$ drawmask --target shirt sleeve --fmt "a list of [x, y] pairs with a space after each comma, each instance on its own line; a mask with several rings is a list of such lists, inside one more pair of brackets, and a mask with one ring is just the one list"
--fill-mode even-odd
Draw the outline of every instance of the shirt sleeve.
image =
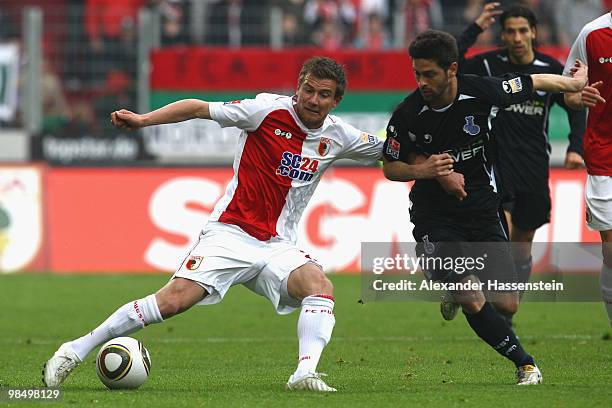
[[376, 136], [359, 130], [349, 125], [344, 125], [347, 139], [347, 141], [342, 153], [341, 157], [355, 160], [365, 164], [375, 164], [378, 160], [382, 160], [382, 153], [383, 141]]
[[255, 99], [246, 99], [227, 102], [212, 102], [209, 104], [211, 119], [215, 121], [222, 127], [235, 127], [249, 131], [253, 131], [257, 129], [270, 111], [274, 106], [274, 100], [269, 95], [263, 94], [258, 94]]
[[568, 55], [563, 73], [564, 76], [571, 76], [571, 69], [574, 65], [575, 59], [580, 59], [583, 63], [588, 64], [586, 48], [586, 30], [584, 27], [576, 39], [572, 46]]
[[511, 105], [522, 102], [530, 98], [533, 92], [533, 82], [531, 76], [526, 74], [510, 73], [500, 77], [478, 77], [479, 82], [475, 84], [477, 89], [479, 89], [481, 96], [493, 104], [501, 108], [504, 108]]
[[398, 109], [392, 116], [386, 129], [387, 135], [383, 148], [383, 154], [386, 160], [391, 161], [398, 161], [409, 162], [409, 157], [410, 153], [419, 153], [416, 144], [416, 136], [409, 130], [405, 120], [402, 117], [401, 109]]

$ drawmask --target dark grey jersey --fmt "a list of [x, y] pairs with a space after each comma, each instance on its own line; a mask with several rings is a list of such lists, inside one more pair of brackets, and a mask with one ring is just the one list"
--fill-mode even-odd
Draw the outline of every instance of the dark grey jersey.
[[491, 129], [500, 109], [529, 99], [533, 91], [531, 76], [518, 74], [509, 74], [503, 77], [480, 77], [473, 75], [459, 75], [457, 96], [452, 104], [444, 109], [436, 110], [429, 107], [418, 90], [406, 98], [393, 113], [387, 128], [387, 140], [383, 149], [386, 159], [390, 161], [400, 160], [408, 162], [410, 153], [426, 156], [448, 152], [455, 160], [454, 169], [465, 176], [465, 189], [468, 195], [466, 199], [461, 201], [446, 193], [436, 179], [422, 179], [415, 182], [410, 197], [413, 204], [411, 211], [413, 218], [423, 215], [435, 215], [476, 214], [484, 211], [496, 213], [499, 207], [495, 176], [492, 165], [495, 152], [490, 135]]

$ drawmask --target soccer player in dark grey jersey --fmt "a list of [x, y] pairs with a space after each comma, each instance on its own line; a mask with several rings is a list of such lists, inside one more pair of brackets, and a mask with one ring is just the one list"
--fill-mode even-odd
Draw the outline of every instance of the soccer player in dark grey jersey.
[[[586, 68], [582, 63], [573, 78], [550, 74], [509, 74], [504, 77], [480, 77], [473, 75], [458, 75], [458, 53], [456, 41], [450, 34], [441, 31], [429, 30], [417, 36], [408, 48], [419, 89], [405, 99], [394, 112], [387, 128], [387, 139], [383, 148], [385, 177], [394, 181], [416, 181], [410, 195], [412, 206], [410, 211], [414, 237], [428, 255], [450, 248], [447, 243], [457, 243], [451, 250], [455, 256], [467, 256], [461, 250], [469, 243], [501, 243], [494, 250], [492, 267], [496, 278], [511, 282], [516, 276], [509, 250], [503, 244], [507, 239], [498, 214], [500, 201], [497, 192], [493, 162], [494, 151], [491, 147], [491, 128], [500, 109], [529, 99], [534, 91], [559, 92], [573, 92], [586, 86]], [[459, 290], [451, 292], [459, 303], [469, 324], [476, 334], [503, 356], [514, 362], [517, 368], [518, 385], [541, 383], [541, 374], [532, 357], [526, 353], [506, 321], [498, 311], [513, 315], [518, 306], [518, 291], [500, 291], [489, 298], [479, 289]], [[481, 282], [475, 273], [459, 273], [442, 269], [424, 271], [429, 279], [454, 283]]]
[[[565, 159], [565, 167], [571, 169], [583, 167], [582, 137], [586, 128], [586, 113], [584, 109], [577, 111], [571, 109], [565, 104], [563, 94], [538, 91], [525, 101], [507, 107], [499, 114], [492, 131], [497, 146], [498, 156], [496, 167], [503, 206], [510, 231], [510, 238], [513, 243], [512, 252], [519, 281], [528, 282], [531, 272], [531, 248], [536, 229], [550, 221], [549, 160], [550, 148], [548, 134], [550, 108], [556, 103], [566, 110], [570, 126], [569, 143]], [[479, 17], [457, 39], [460, 59], [459, 72], [487, 76], [500, 76], [512, 72], [527, 74], [543, 73], [562, 74], [564, 66], [554, 58], [534, 49], [537, 29], [537, 18], [531, 10], [518, 4], [503, 11], [498, 9], [499, 3], [487, 3]], [[502, 48], [479, 54], [467, 59], [463, 59], [465, 52], [476, 42], [478, 35], [494, 24], [496, 15], [500, 15]], [[442, 311], [448, 310], [452, 306], [443, 307]], [[507, 316], [510, 323], [512, 316]]]

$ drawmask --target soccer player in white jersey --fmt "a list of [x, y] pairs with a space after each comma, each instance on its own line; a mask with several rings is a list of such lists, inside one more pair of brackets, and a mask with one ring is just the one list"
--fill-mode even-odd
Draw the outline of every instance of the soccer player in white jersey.
[[586, 220], [590, 228], [600, 232], [602, 243], [603, 262], [600, 280], [603, 300], [612, 327], [612, 102], [612, 12], [608, 12], [584, 26], [571, 48], [564, 71], [564, 75], [570, 75], [575, 68], [574, 61], [578, 59], [585, 61], [589, 67], [588, 76], [590, 86], [585, 87], [580, 93], [565, 94], [565, 102], [574, 109], [588, 108], [587, 128], [584, 137], [584, 157], [588, 173], [586, 185]]
[[[323, 173], [336, 159], [349, 158], [366, 163], [375, 163], [381, 156], [382, 144], [376, 137], [360, 131], [328, 113], [342, 100], [346, 84], [344, 69], [330, 58], [315, 57], [304, 64], [299, 75], [297, 91], [294, 97], [260, 93], [256, 98], [223, 103], [213, 103], [192, 99], [177, 101], [147, 114], [137, 114], [123, 109], [111, 114], [112, 123], [120, 129], [132, 129], [199, 118], [214, 120], [224, 127], [233, 126], [242, 129], [233, 165], [234, 175], [193, 247], [183, 260], [170, 281], [156, 293], [127, 303], [91, 332], [77, 339], [64, 343], [45, 365], [43, 380], [47, 386], [59, 386], [73, 369], [97, 346], [113, 338], [130, 334], [148, 325], [161, 322], [196, 305], [214, 304], [221, 301], [231, 286], [242, 284], [254, 292], [270, 299], [278, 314], [286, 314], [301, 307], [298, 323], [299, 355], [298, 365], [286, 384], [286, 389], [331, 392], [337, 390], [325, 383], [316, 369], [323, 350], [330, 340], [335, 323], [333, 287], [317, 262], [295, 245], [298, 222]], [[445, 173], [449, 165], [437, 163], [428, 169], [433, 173]]]

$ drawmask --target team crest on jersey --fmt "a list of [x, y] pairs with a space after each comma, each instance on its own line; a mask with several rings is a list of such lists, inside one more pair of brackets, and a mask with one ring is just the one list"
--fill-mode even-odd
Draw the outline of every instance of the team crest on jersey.
[[463, 131], [469, 134], [469, 135], [473, 136], [477, 135], [480, 131], [480, 126], [474, 123], [474, 116], [466, 116], [465, 119], [466, 123], [463, 127]]
[[328, 154], [331, 148], [331, 146], [332, 140], [328, 138], [324, 137], [320, 137], [320, 142], [318, 147], [318, 151], [319, 155], [323, 157], [324, 156]]
[[202, 256], [190, 256], [186, 263], [186, 268], [193, 271], [198, 269], [202, 262], [203, 258]]

